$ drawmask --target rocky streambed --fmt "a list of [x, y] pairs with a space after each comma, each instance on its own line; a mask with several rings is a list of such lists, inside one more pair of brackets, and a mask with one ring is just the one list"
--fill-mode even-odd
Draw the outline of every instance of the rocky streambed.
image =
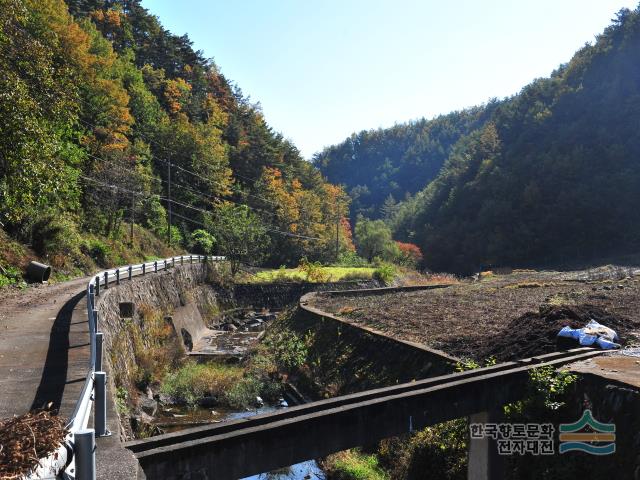
[[195, 341], [189, 338], [184, 338], [186, 334], [182, 332], [185, 345], [189, 347], [189, 355], [202, 357], [209, 356], [232, 357], [241, 358], [261, 339], [269, 324], [277, 319], [280, 311], [272, 311], [266, 307], [258, 311], [251, 308], [234, 308], [223, 312], [213, 320], [205, 334]]

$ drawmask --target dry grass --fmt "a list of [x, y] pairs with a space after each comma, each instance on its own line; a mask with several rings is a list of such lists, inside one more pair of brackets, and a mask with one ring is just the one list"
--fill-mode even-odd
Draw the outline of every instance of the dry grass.
[[345, 306], [341, 308], [336, 312], [340, 315], [348, 315], [352, 314], [360, 309], [356, 307], [350, 306]]
[[414, 271], [408, 271], [406, 272], [402, 272], [401, 285], [404, 286], [414, 286], [437, 285], [451, 285], [460, 283], [460, 279], [454, 275], [446, 273], [421, 274]]
[[516, 289], [521, 288], [540, 288], [545, 287], [552, 286], [552, 284], [549, 284], [537, 282], [519, 282], [519, 283], [508, 285], [503, 288], [507, 288]]

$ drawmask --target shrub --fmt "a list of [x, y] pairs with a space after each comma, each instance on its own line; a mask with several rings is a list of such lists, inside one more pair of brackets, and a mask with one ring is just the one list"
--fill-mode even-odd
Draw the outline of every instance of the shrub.
[[260, 378], [254, 377], [246, 377], [231, 386], [224, 394], [224, 402], [230, 407], [238, 409], [245, 408], [255, 403], [256, 396], [262, 396], [262, 392], [264, 388], [264, 383]]
[[0, 287], [11, 285], [22, 284], [23, 282], [21, 273], [16, 267], [12, 267], [2, 268], [0, 265]]
[[328, 478], [338, 480], [385, 480], [389, 478], [387, 474], [380, 468], [376, 455], [369, 455], [361, 453], [358, 449], [353, 449], [337, 453], [329, 457], [326, 468], [328, 474]]
[[468, 424], [466, 418], [461, 418], [431, 426], [407, 436], [397, 437], [384, 440], [380, 443], [378, 451], [378, 458], [380, 462], [390, 473], [391, 478], [420, 479], [424, 478], [425, 472], [429, 472], [429, 478], [443, 478], [455, 480], [462, 480], [467, 478], [467, 450]]
[[78, 247], [80, 244], [80, 238], [75, 223], [69, 219], [63, 216], [62, 217], [51, 214], [46, 214], [36, 219], [29, 227], [32, 232], [32, 249], [41, 256], [48, 258], [52, 265], [59, 267], [63, 267], [72, 259], [79, 256]]
[[387, 284], [391, 283], [397, 275], [397, 271], [395, 267], [391, 264], [387, 263], [381, 263], [376, 269], [373, 274], [373, 278]]
[[191, 232], [189, 246], [192, 252], [197, 254], [208, 255], [212, 253], [216, 243], [215, 239], [210, 233], [202, 229], [198, 229]]
[[111, 249], [108, 245], [101, 241], [97, 239], [89, 240], [89, 241], [82, 245], [81, 249], [97, 263], [101, 267], [105, 268], [109, 266], [109, 258], [111, 254]]
[[305, 363], [308, 353], [308, 349], [305, 341], [295, 333], [287, 329], [284, 329], [270, 335], [265, 339], [264, 344], [269, 351], [278, 367], [287, 370], [295, 369], [300, 367]]
[[401, 265], [414, 268], [422, 261], [423, 257], [422, 253], [419, 247], [415, 244], [396, 241], [396, 244], [399, 250], [399, 254], [396, 260], [397, 263]]
[[233, 390], [242, 388], [246, 391], [253, 392], [250, 385], [239, 387], [242, 383], [243, 369], [240, 367], [213, 363], [197, 364], [191, 360], [177, 370], [166, 375], [162, 384], [161, 391], [177, 400], [195, 406], [203, 397], [214, 397], [220, 400]]
[[355, 252], [351, 251], [342, 252], [339, 257], [337, 263], [336, 261], [336, 266], [351, 267], [368, 267], [369, 263], [365, 259], [361, 257]]
[[317, 262], [309, 262], [306, 258], [302, 258], [298, 269], [302, 271], [305, 275], [307, 281], [312, 282], [316, 282], [321, 283], [329, 281], [330, 276], [324, 269], [321, 263]]

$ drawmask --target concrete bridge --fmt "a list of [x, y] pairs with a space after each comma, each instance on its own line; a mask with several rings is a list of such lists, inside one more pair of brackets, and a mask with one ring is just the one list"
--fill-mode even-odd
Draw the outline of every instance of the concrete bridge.
[[[519, 399], [524, 395], [530, 370], [542, 366], [556, 367], [597, 355], [602, 352], [587, 348], [580, 348], [497, 365], [349, 395], [311, 403], [273, 413], [162, 435], [145, 440], [128, 442], [125, 446], [134, 453], [139, 462], [139, 478], [188, 479], [235, 479], [283, 467], [357, 446], [371, 444], [379, 440], [456, 418], [478, 415], [477, 421], [487, 421], [487, 412], [495, 411], [505, 404]], [[496, 451], [484, 439], [470, 444], [469, 478], [497, 478], [492, 471], [491, 453]]]

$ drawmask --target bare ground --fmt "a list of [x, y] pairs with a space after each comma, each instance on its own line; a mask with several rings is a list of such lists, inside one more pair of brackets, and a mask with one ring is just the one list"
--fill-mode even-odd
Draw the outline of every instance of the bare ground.
[[580, 327], [592, 318], [618, 331], [623, 345], [640, 345], [640, 271], [609, 266], [587, 271], [569, 272], [550, 272], [518, 271], [504, 275], [485, 275], [481, 280], [467, 281], [441, 289], [350, 297], [332, 296], [319, 294], [315, 303], [317, 307], [353, 322], [375, 328], [391, 336], [424, 344], [462, 358], [482, 359], [493, 356], [498, 360], [516, 359], [576, 346], [576, 343], [557, 343], [556, 333], [564, 326]]

